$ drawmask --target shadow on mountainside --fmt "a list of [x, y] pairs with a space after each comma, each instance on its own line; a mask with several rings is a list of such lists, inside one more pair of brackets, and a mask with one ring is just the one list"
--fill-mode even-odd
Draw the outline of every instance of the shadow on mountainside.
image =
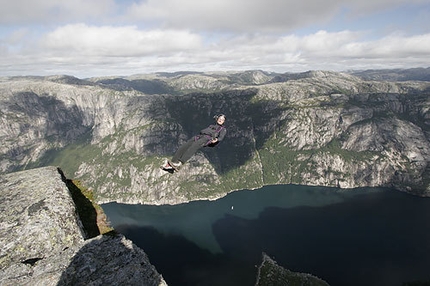
[[[191, 138], [209, 125], [214, 123], [213, 115], [222, 113], [226, 115], [226, 124], [227, 134], [224, 141], [213, 148], [203, 148], [202, 150], [217, 172], [221, 173], [225, 173], [246, 163], [274, 132], [282, 110], [277, 102], [271, 101], [259, 101], [253, 102], [252, 98], [257, 94], [258, 90], [253, 88], [243, 90], [233, 90], [208, 94], [202, 94], [194, 93], [182, 96], [177, 96], [169, 98], [167, 104], [168, 111], [176, 122], [182, 127], [186, 134], [187, 138]], [[178, 146], [183, 143], [178, 141]], [[172, 154], [176, 151], [177, 150], [172, 150]]]
[[65, 144], [88, 132], [90, 128], [85, 126], [83, 113], [77, 105], [67, 106], [64, 102], [49, 94], [37, 94], [33, 92], [20, 92], [13, 95], [10, 100], [7, 107], [10, 111], [23, 117], [28, 124], [22, 126], [22, 131], [33, 130], [36, 135], [42, 138], [49, 138], [49, 140]]
[[[145, 96], [123, 97], [126, 104], [123, 111], [127, 112], [127, 121], [122, 122], [117, 132], [106, 138], [106, 142], [121, 140], [123, 123], [127, 132], [142, 136], [134, 143], [141, 150], [135, 150], [139, 155], [158, 156], [172, 156], [181, 144], [214, 122], [213, 116], [220, 113], [226, 114], [227, 135], [224, 141], [213, 148], [203, 148], [202, 151], [217, 172], [222, 174], [245, 164], [272, 134], [282, 111], [277, 102], [266, 100], [254, 101], [254, 97], [258, 91], [257, 87], [240, 90], [231, 90], [208, 93], [191, 93], [183, 95], [175, 95], [159, 83], [143, 81], [133, 81], [136, 89], [147, 92]], [[10, 111], [25, 118], [25, 123], [20, 127], [23, 133], [30, 132], [36, 136], [35, 140], [45, 140], [52, 143], [53, 148], [46, 149], [37, 160], [23, 166], [15, 166], [16, 170], [52, 165], [63, 166], [66, 172], [75, 173], [82, 162], [98, 156], [99, 149], [106, 148], [103, 144], [91, 145], [93, 131], [101, 126], [90, 126], [91, 120], [84, 122], [84, 118], [91, 118], [92, 114], [76, 105], [67, 105], [61, 100], [48, 94], [39, 94], [29, 91], [15, 94], [8, 105]], [[8, 156], [12, 158], [34, 153], [35, 144], [28, 147], [17, 147], [8, 151]], [[129, 81], [120, 79], [110, 80], [105, 84], [122, 86], [130, 84]], [[108, 106], [106, 114], [114, 113], [116, 106]], [[151, 118], [151, 125], [146, 127], [144, 118]], [[160, 90], [167, 94], [159, 94]], [[166, 114], [170, 115], [167, 119]]]
[[135, 90], [139, 91], [145, 94], [151, 94], [149, 95], [158, 94], [170, 94], [174, 93], [174, 89], [170, 87], [164, 82], [160, 80], [149, 80], [141, 79], [129, 80], [121, 78], [115, 78], [113, 79], [106, 79], [98, 80], [97, 83], [107, 86], [108, 88], [120, 91]]
[[[78, 106], [74, 105], [69, 106], [64, 102], [49, 94], [37, 94], [32, 91], [15, 93], [8, 102], [3, 104], [8, 114], [14, 114], [14, 117], [10, 119], [19, 125], [19, 134], [26, 134], [21, 136], [23, 143], [17, 143], [5, 153], [8, 159], [15, 163], [9, 167], [7, 171], [11, 172], [43, 166], [56, 165], [52, 163], [58, 155], [58, 146], [66, 146], [78, 140], [82, 140], [87, 141], [91, 133], [91, 127], [86, 126], [84, 122], [85, 114]], [[43, 142], [49, 142], [49, 146], [57, 146], [57, 148], [52, 148], [41, 153], [41, 157], [34, 161], [25, 160], [25, 165], [18, 165], [22, 157], [32, 157], [39, 152]]]

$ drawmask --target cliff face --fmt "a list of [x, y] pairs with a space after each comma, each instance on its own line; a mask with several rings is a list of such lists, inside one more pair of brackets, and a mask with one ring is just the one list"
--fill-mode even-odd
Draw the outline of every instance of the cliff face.
[[[59, 165], [69, 177], [82, 179], [86, 185], [95, 190], [99, 202], [117, 201], [128, 203], [178, 203], [201, 198], [214, 199], [236, 189], [255, 188], [270, 184], [296, 184], [321, 185], [348, 188], [367, 186], [389, 186], [424, 196], [430, 195], [430, 83], [423, 81], [410, 81], [398, 82], [366, 80], [347, 74], [317, 71], [300, 74], [271, 74], [258, 71], [215, 74], [192, 73], [159, 74], [124, 78], [96, 78], [85, 80], [64, 76], [41, 78], [3, 78], [0, 82], [0, 137], [4, 143], [0, 148], [0, 169], [4, 173], [27, 168], [48, 165]], [[164, 159], [171, 156], [179, 145], [212, 122], [212, 116], [220, 112], [227, 114], [227, 138], [218, 147], [205, 149], [190, 160], [179, 173], [171, 175], [158, 169]]]
[[55, 167], [47, 167], [4, 175], [0, 176], [0, 199], [0, 285], [166, 285], [164, 280], [150, 263], [145, 253], [122, 235], [116, 234], [99, 236], [84, 240], [85, 232], [76, 211], [75, 205], [68, 190], [59, 173]]

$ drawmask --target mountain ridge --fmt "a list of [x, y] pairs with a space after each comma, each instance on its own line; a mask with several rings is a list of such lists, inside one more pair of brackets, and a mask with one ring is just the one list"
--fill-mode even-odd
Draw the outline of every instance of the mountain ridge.
[[[423, 81], [377, 81], [363, 78], [363, 74], [312, 71], [298, 74], [278, 74], [259, 71], [224, 73], [194, 73], [190, 72], [164, 73], [126, 77], [79, 79], [69, 76], [2, 78], [0, 82], [1, 109], [0, 136], [5, 143], [0, 150], [0, 172], [4, 173], [47, 165], [58, 165], [71, 177], [80, 179], [95, 191], [98, 202], [148, 203], [152, 204], [179, 203], [197, 199], [216, 199], [234, 190], [256, 188], [269, 184], [304, 184], [351, 188], [367, 186], [391, 187], [423, 196], [429, 196], [430, 126], [429, 99], [430, 83]], [[163, 173], [158, 167], [164, 158], [170, 157], [180, 144], [210, 123], [213, 114], [227, 113], [227, 138], [216, 149], [205, 149], [190, 160], [179, 173], [172, 175]], [[373, 70], [369, 77], [376, 76]]]

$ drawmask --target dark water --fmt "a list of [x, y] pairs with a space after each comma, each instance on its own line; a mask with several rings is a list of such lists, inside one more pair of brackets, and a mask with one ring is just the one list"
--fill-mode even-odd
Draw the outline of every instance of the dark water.
[[421, 281], [430, 281], [430, 199], [411, 196], [397, 191], [370, 188], [347, 191], [329, 188], [284, 185], [265, 187], [259, 190], [235, 192], [217, 201], [201, 201], [173, 206], [124, 205], [113, 203], [102, 205], [114, 228], [121, 232], [143, 249], [169, 285], [254, 285], [257, 271], [256, 266], [260, 264], [263, 251], [276, 260], [278, 264], [293, 271], [310, 273], [323, 279], [333, 286], [344, 285], [401, 285], [406, 282]]

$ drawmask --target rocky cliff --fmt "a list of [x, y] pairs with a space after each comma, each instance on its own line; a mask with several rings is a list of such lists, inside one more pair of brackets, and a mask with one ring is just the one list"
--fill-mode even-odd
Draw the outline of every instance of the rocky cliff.
[[53, 167], [45, 167], [26, 171], [7, 174], [0, 176], [0, 285], [135, 285], [167, 285], [162, 277], [150, 263], [144, 251], [120, 234], [112, 233], [88, 238], [87, 232], [84, 228], [71, 195], [57, 168]]
[[[259, 187], [270, 184], [290, 184], [321, 185], [348, 188], [367, 186], [392, 187], [422, 196], [430, 196], [430, 82], [414, 80], [410, 74], [407, 81], [375, 80], [377, 72], [352, 74], [317, 71], [295, 74], [275, 74], [258, 71], [239, 73], [165, 73], [118, 78], [93, 78], [84, 80], [66, 76], [1, 78], [0, 83], [0, 171], [4, 173], [41, 166], [54, 165], [61, 167], [69, 177], [78, 178], [95, 191], [98, 202], [148, 203], [153, 204], [178, 203], [196, 199], [215, 199], [233, 190]], [[170, 157], [179, 145], [210, 123], [213, 115], [220, 112], [227, 114], [227, 138], [218, 147], [205, 149], [194, 157], [176, 174], [165, 173], [158, 168], [164, 158]]]
[[293, 272], [280, 266], [271, 258], [267, 254], [263, 253], [263, 260], [261, 264], [258, 269], [257, 280], [255, 286], [284, 286], [286, 285], [290, 286], [294, 285], [311, 286], [329, 286], [329, 284], [323, 280], [310, 274]]

